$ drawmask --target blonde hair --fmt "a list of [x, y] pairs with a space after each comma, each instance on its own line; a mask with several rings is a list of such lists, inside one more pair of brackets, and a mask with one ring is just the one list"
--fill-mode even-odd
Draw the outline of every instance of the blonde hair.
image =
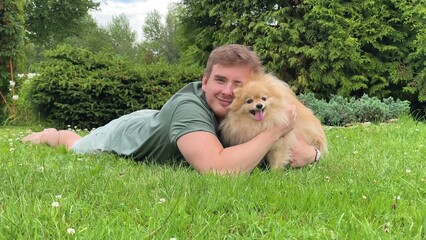
[[216, 48], [212, 51], [210, 55], [206, 66], [205, 75], [209, 77], [211, 73], [213, 66], [217, 64], [227, 67], [238, 66], [247, 66], [251, 68], [253, 73], [259, 73], [263, 72], [263, 68], [261, 62], [259, 58], [255, 52], [251, 50], [246, 46], [238, 44], [230, 44], [228, 45], [224, 45]]

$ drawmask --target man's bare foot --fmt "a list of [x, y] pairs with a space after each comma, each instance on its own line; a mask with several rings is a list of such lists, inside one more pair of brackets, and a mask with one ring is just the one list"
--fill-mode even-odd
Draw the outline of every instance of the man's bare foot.
[[60, 136], [59, 131], [53, 128], [47, 128], [49, 129], [45, 129], [41, 132], [34, 133], [22, 138], [22, 142], [25, 143], [30, 142], [28, 143], [37, 144], [47, 144], [52, 147], [56, 147], [59, 143], [59, 138]]

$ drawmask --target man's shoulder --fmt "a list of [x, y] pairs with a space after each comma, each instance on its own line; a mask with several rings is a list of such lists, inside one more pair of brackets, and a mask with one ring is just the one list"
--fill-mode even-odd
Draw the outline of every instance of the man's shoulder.
[[175, 106], [185, 104], [189, 104], [193, 103], [200, 104], [204, 106], [208, 105], [206, 104], [204, 93], [201, 87], [201, 81], [197, 81], [199, 82], [193, 82], [188, 84], [180, 90], [174, 94], [168, 102], [168, 104], [175, 105]]
[[183, 87], [178, 91], [174, 94], [178, 96], [181, 95], [190, 95], [188, 96], [194, 95], [198, 96], [199, 95], [202, 93], [203, 93], [201, 82], [202, 81], [195, 81], [197, 82], [193, 82], [189, 83]]

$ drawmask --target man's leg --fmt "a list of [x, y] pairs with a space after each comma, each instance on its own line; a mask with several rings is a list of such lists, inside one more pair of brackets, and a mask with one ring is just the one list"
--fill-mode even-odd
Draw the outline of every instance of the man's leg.
[[47, 144], [52, 147], [56, 147], [60, 145], [65, 145], [65, 146], [68, 150], [72, 148], [72, 147], [81, 137], [76, 133], [72, 131], [66, 130], [61, 130], [59, 131], [53, 128], [48, 128], [50, 129], [46, 129], [41, 132], [34, 133], [27, 136], [22, 139], [23, 144], [24, 143], [29, 142], [33, 144]]

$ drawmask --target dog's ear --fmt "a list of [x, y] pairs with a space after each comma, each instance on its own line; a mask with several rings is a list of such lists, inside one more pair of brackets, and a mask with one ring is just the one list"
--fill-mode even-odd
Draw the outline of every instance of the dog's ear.
[[234, 96], [238, 95], [238, 94], [241, 90], [242, 87], [240, 87], [242, 86], [238, 87], [233, 90]]

